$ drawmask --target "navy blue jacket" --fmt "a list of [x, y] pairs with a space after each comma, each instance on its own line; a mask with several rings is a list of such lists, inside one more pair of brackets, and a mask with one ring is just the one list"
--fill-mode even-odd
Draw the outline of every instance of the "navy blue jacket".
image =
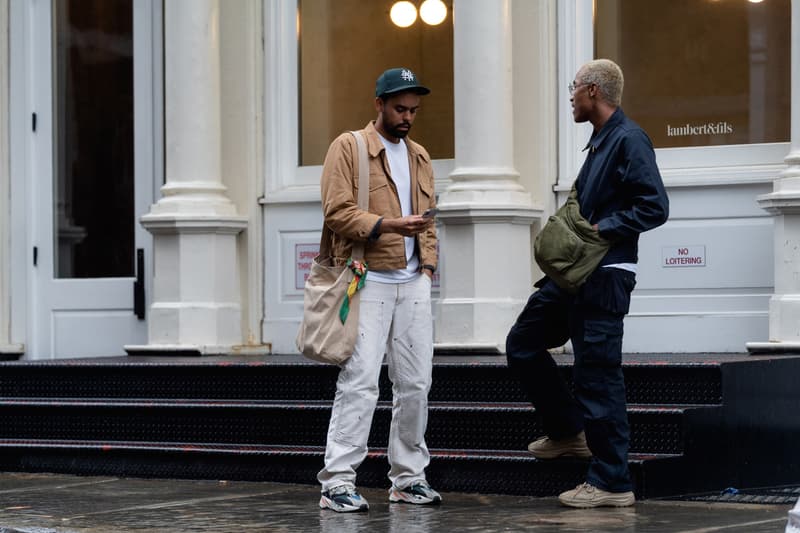
[[582, 215], [593, 224], [597, 224], [600, 235], [613, 243], [600, 265], [637, 262], [639, 234], [663, 224], [668, 219], [669, 201], [655, 159], [655, 155], [651, 140], [638, 125], [626, 117], [621, 108], [617, 108], [599, 132], [593, 133], [585, 149], [589, 152], [577, 178], [576, 187]]

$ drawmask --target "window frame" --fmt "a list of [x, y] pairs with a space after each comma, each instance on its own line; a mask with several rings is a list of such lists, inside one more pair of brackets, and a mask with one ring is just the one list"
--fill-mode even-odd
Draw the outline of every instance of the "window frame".
[[[785, 169], [784, 160], [790, 150], [790, 141], [778, 143], [769, 143], [670, 148], [656, 148], [656, 156], [660, 170], [666, 186], [691, 186], [728, 185], [770, 182]], [[559, 172], [555, 189], [560, 191], [569, 190], [579, 170], [584, 158], [582, 151], [591, 133], [591, 126], [587, 123], [574, 126], [567, 87], [579, 67], [594, 58], [594, 0], [576, 0], [558, 3], [558, 56], [559, 150]]]
[[[263, 204], [319, 201], [319, 181], [323, 165], [303, 166], [299, 164], [299, 76], [299, 17], [297, 0], [277, 0], [264, 3], [263, 17], [265, 57], [264, 80], [264, 160], [265, 182]], [[449, 182], [449, 176], [454, 168], [454, 159], [434, 159], [432, 163], [436, 180], [436, 191], [442, 191]]]

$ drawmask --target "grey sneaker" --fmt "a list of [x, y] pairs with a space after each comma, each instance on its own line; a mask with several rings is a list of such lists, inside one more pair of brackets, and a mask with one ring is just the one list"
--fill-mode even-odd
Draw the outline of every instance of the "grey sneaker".
[[322, 492], [319, 504], [320, 508], [333, 510], [337, 512], [354, 512], [367, 511], [369, 507], [367, 500], [361, 496], [353, 485], [348, 484], [344, 484]]
[[588, 447], [586, 441], [585, 434], [582, 430], [578, 435], [568, 438], [556, 440], [545, 437], [536, 440], [528, 445], [528, 451], [532, 453], [537, 459], [553, 459], [558, 457], [567, 456], [582, 458], [586, 459], [592, 457], [592, 454]]
[[389, 502], [400, 502], [421, 505], [435, 505], [441, 503], [441, 498], [440, 494], [430, 487], [426, 481], [417, 481], [402, 489], [393, 486], [390, 490]]
[[561, 493], [558, 498], [561, 503], [566, 506], [578, 508], [591, 508], [603, 506], [620, 507], [625, 507], [634, 505], [635, 501], [634, 493], [631, 491], [616, 493], [603, 490], [588, 483], [583, 483], [574, 489]]

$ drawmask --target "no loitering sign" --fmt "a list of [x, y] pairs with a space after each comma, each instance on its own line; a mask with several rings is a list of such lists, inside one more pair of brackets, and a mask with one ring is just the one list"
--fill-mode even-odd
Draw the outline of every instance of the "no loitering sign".
[[662, 267], [702, 267], [706, 266], [706, 260], [705, 245], [693, 245], [689, 246], [668, 246], [662, 247]]

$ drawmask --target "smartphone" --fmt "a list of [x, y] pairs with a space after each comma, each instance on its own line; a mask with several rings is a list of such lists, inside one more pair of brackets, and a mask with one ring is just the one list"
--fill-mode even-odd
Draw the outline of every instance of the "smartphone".
[[423, 218], [430, 218], [434, 217], [438, 214], [439, 210], [438, 208], [428, 208], [422, 215]]

